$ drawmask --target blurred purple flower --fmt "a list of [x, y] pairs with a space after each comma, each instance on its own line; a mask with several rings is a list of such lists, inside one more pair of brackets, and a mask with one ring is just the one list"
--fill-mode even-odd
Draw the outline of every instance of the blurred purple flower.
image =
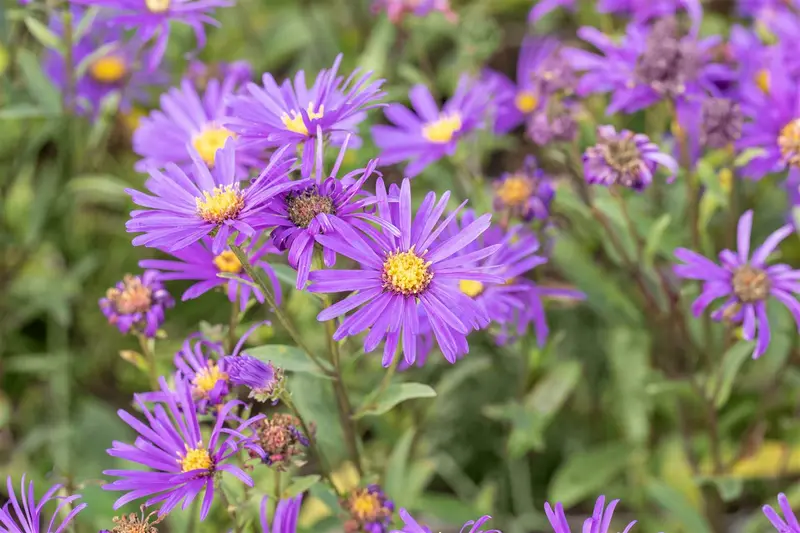
[[544, 220], [549, 217], [549, 208], [554, 196], [554, 191], [551, 179], [542, 169], [538, 168], [536, 160], [533, 156], [527, 156], [523, 169], [513, 173], [505, 173], [493, 183], [494, 195], [493, 207], [504, 219], [515, 217], [527, 221], [533, 219]]
[[452, 11], [449, 0], [373, 0], [372, 10], [375, 14], [385, 10], [390, 21], [396, 24], [400, 22], [406, 14], [412, 14], [418, 17], [424, 17], [433, 12], [441, 12], [451, 22], [456, 22], [458, 18], [457, 14]]
[[562, 7], [574, 11], [576, 7], [576, 0], [537, 0], [531, 9], [528, 16], [528, 23], [534, 23], [538, 21], [547, 14], [556, 9]]
[[141, 333], [150, 338], [155, 337], [158, 329], [165, 319], [164, 309], [174, 307], [174, 301], [158, 278], [160, 272], [153, 270], [145, 270], [141, 276], [127, 275], [113, 287], [107, 290], [105, 297], [99, 300], [99, 307], [108, 320], [110, 324], [116, 325], [120, 332], [125, 334], [132, 330]]
[[673, 15], [682, 8], [686, 9], [694, 24], [698, 24], [702, 16], [702, 7], [699, 0], [599, 0], [597, 7], [598, 12], [605, 13], [623, 14], [632, 17], [635, 23], [641, 24], [653, 19]]
[[773, 507], [766, 505], [762, 506], [762, 511], [776, 530], [780, 533], [800, 533], [800, 524], [785, 495], [781, 492], [778, 496], [778, 502], [780, 510], [783, 514], [783, 520]]
[[743, 323], [743, 339], [752, 340], [758, 335], [756, 347], [752, 357], [757, 358], [767, 351], [771, 336], [765, 301], [771, 296], [787, 307], [793, 315], [800, 331], [800, 304], [792, 294], [800, 293], [800, 272], [785, 264], [766, 266], [767, 258], [783, 240], [793, 233], [793, 227], [786, 225], [772, 233], [750, 257], [750, 240], [753, 212], [748, 210], [739, 220], [737, 238], [737, 253], [726, 249], [719, 254], [720, 265], [691, 250], [681, 248], [675, 249], [675, 256], [684, 263], [673, 268], [678, 277], [703, 281], [703, 290], [692, 306], [693, 315], [698, 316], [715, 300], [725, 297], [725, 303], [710, 315], [715, 321], [725, 319], [735, 323]]
[[[612, 500], [606, 509], [605, 504], [605, 497], [601, 495], [597, 500], [591, 517], [586, 519], [583, 525], [583, 532], [600, 533], [608, 533], [615, 530], [610, 529], [614, 511], [619, 500]], [[552, 528], [555, 533], [572, 533], [568, 523], [561, 503], [556, 503], [555, 508], [552, 508], [549, 502], [545, 502], [545, 512]], [[634, 520], [628, 524], [622, 533], [628, 533], [637, 522]]]
[[266, 496], [262, 499], [260, 509], [260, 520], [262, 533], [295, 533], [300, 509], [302, 503], [303, 495], [302, 493], [294, 497], [282, 499], [277, 504], [272, 520], [271, 524], [269, 523], [267, 509], [268, 498]]
[[572, 142], [576, 137], [578, 130], [578, 125], [576, 117], [579, 107], [578, 103], [572, 98], [562, 98], [554, 95], [547, 99], [543, 105], [531, 114], [526, 123], [526, 134], [535, 144], [544, 145], [554, 142]]
[[253, 70], [249, 62], [242, 60], [234, 61], [230, 63], [220, 62], [212, 64], [208, 64], [198, 60], [194, 59], [189, 61], [185, 77], [191, 81], [198, 90], [205, 90], [210, 80], [215, 79], [224, 82], [232, 83], [233, 85], [238, 86], [252, 81], [253, 77]]
[[[403, 522], [403, 528], [400, 530], [394, 530], [389, 533], [431, 533], [430, 527], [425, 526], [421, 526], [410, 514], [406, 509], [401, 508], [398, 513]], [[474, 521], [470, 520], [464, 524], [460, 530], [460, 533], [502, 533], [498, 530], [481, 530], [480, 527], [491, 519], [490, 515], [485, 515]]]
[[377, 484], [371, 484], [365, 488], [353, 490], [342, 503], [342, 507], [349, 513], [350, 517], [344, 524], [344, 533], [355, 533], [359, 532], [372, 533], [388, 533], [391, 523], [391, 519], [394, 509], [394, 504]]
[[[70, 505], [81, 497], [81, 495], [73, 495], [66, 497], [54, 495], [63, 487], [58, 484], [49, 488], [37, 503], [35, 498], [33, 481], [29, 482], [26, 490], [26, 477], [23, 473], [20, 485], [20, 493], [18, 497], [14, 490], [11, 477], [7, 478], [7, 501], [0, 510], [0, 531], [10, 533], [62, 533], [69, 525], [76, 515], [86, 507], [87, 503], [81, 503], [70, 509]], [[57, 501], [58, 503], [47, 525], [43, 524], [43, 508], [49, 501]], [[55, 527], [56, 519], [63, 515], [63, 520]]]

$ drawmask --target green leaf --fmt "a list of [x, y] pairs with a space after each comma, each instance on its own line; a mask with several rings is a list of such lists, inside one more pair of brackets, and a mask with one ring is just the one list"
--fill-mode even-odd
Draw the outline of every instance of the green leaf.
[[0, 119], [10, 120], [19, 119], [44, 118], [54, 115], [35, 105], [27, 103], [20, 103], [0, 109]]
[[43, 72], [37, 56], [27, 49], [19, 49], [17, 53], [17, 62], [25, 80], [27, 88], [34, 98], [41, 106], [45, 112], [55, 113], [59, 113], [61, 109], [61, 99], [59, 93]]
[[384, 414], [400, 403], [411, 399], [435, 397], [436, 393], [433, 388], [427, 385], [419, 383], [393, 383], [388, 386], [379, 397], [377, 401], [361, 407], [354, 417], [355, 419], [370, 415], [374, 416]]
[[442, 376], [441, 380], [437, 383], [435, 388], [438, 396], [445, 397], [474, 375], [480, 374], [486, 370], [491, 366], [491, 361], [486, 358], [468, 358], [461, 361]]
[[93, 6], [86, 9], [78, 24], [74, 27], [73, 34], [73, 42], [79, 42], [86, 35], [92, 27], [96, 18], [100, 11], [100, 10], [97, 6]]
[[296, 287], [297, 277], [296, 271], [287, 265], [278, 263], [280, 264], [270, 264], [270, 265], [275, 273], [278, 280], [292, 288]]
[[38, 20], [29, 16], [24, 18], [24, 22], [28, 30], [36, 40], [46, 48], [63, 53], [64, 48], [59, 37], [44, 24]]
[[674, 517], [676, 523], [681, 524], [684, 531], [688, 531], [692, 533], [712, 533], [709, 525], [703, 516], [686, 500], [682, 494], [671, 487], [658, 481], [652, 480], [648, 485], [646, 490], [651, 499], [652, 499], [667, 511], [667, 515]]
[[[327, 378], [303, 350], [293, 346], [269, 344], [246, 349], [247, 354], [266, 362], [270, 362], [285, 371], [306, 373]], [[326, 361], [321, 360], [321, 363], [325, 366], [327, 370], [333, 370]]]
[[413, 501], [409, 502], [406, 484], [406, 475], [408, 468], [412, 445], [415, 433], [415, 428], [411, 427], [405, 432], [394, 447], [387, 461], [384, 488], [389, 496], [395, 503], [401, 507], [408, 507]]
[[748, 148], [743, 151], [738, 155], [734, 161], [734, 166], [738, 168], [746, 165], [755, 158], [763, 156], [765, 154], [765, 150], [762, 148]]
[[424, 512], [448, 524], [462, 524], [469, 520], [475, 520], [474, 512], [474, 508], [471, 503], [463, 502], [454, 496], [437, 493], [428, 492], [420, 499], [419, 504], [420, 511]]
[[722, 408], [727, 402], [731, 393], [735, 379], [743, 364], [753, 353], [754, 342], [741, 340], [737, 343], [726, 352], [723, 357], [722, 363], [712, 377], [707, 383], [706, 390], [706, 396], [714, 399], [714, 403], [717, 409]]
[[67, 186], [69, 192], [89, 201], [114, 205], [127, 205], [130, 197], [125, 191], [128, 184], [113, 175], [101, 174], [88, 174], [75, 177], [68, 182]]
[[645, 245], [644, 256], [645, 262], [648, 266], [652, 266], [653, 260], [657, 253], [666, 230], [671, 222], [671, 216], [668, 214], [663, 214], [651, 227], [645, 241]]
[[287, 387], [292, 395], [292, 399], [301, 416], [306, 423], [316, 425], [316, 439], [319, 446], [329, 463], [336, 464], [344, 457], [344, 436], [340, 427], [336, 401], [332, 386], [330, 382], [302, 372], [289, 375]]
[[645, 333], [626, 329], [615, 329], [610, 333], [607, 351], [614, 383], [614, 393], [612, 397], [615, 404], [615, 413], [620, 420], [627, 441], [635, 445], [643, 445], [647, 440], [649, 433], [649, 398], [645, 388], [649, 366], [649, 339]]
[[552, 502], [561, 502], [566, 509], [589, 497], [594, 498], [596, 494], [600, 492], [624, 470], [628, 463], [630, 448], [627, 443], [613, 443], [574, 454], [568, 457], [555, 473], [548, 492], [548, 500]]
[[378, 78], [382, 77], [385, 66], [389, 63], [387, 60], [389, 53], [395, 42], [396, 27], [387, 17], [381, 17], [372, 27], [369, 39], [366, 44], [364, 50], [357, 63], [365, 71], [373, 71], [373, 77]]
[[289, 486], [284, 489], [281, 495], [281, 498], [291, 498], [308, 490], [320, 481], [321, 475], [311, 475], [294, 478]]

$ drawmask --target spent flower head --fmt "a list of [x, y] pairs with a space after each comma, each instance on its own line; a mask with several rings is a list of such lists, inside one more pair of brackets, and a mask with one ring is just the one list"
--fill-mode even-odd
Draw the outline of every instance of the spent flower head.
[[[301, 421], [293, 415], [282, 413], [277, 413], [258, 422], [254, 427], [256, 434], [255, 441], [265, 453], [261, 460], [267, 465], [283, 471], [294, 465], [298, 464], [300, 459], [309, 445], [309, 438], [303, 433]], [[308, 428], [313, 435], [313, 426]]]

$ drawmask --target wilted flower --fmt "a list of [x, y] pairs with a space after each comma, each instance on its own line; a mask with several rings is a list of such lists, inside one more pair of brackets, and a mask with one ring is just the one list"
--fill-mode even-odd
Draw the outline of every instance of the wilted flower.
[[396, 24], [399, 23], [406, 14], [412, 14], [418, 17], [424, 17], [435, 11], [443, 13], [446, 18], [451, 22], [456, 22], [458, 18], [456, 14], [451, 9], [449, 0], [373, 0], [372, 7], [372, 11], [376, 13], [386, 11], [389, 20]]
[[283, 375], [281, 370], [275, 368], [270, 362], [265, 362], [245, 354], [233, 356], [226, 356], [222, 361], [231, 384], [245, 386], [250, 390], [249, 397], [253, 398], [260, 402], [264, 402], [268, 400], [276, 400], [281, 388]]
[[385, 110], [385, 116], [393, 125], [377, 125], [372, 128], [373, 140], [380, 150], [380, 163], [385, 166], [407, 160], [411, 161], [403, 172], [406, 177], [414, 177], [429, 165], [447, 155], [451, 156], [455, 153], [459, 140], [479, 126], [483, 120], [484, 112], [488, 104], [488, 91], [477, 89], [475, 83], [467, 77], [462, 77], [452, 98], [447, 101], [440, 111], [436, 102], [427, 87], [423, 85], [414, 85], [408, 94], [415, 112], [400, 104], [390, 104]]
[[369, 82], [372, 72], [366, 72], [359, 76], [359, 69], [355, 70], [346, 80], [337, 74], [342, 58], [341, 53], [336, 59], [331, 69], [320, 71], [312, 87], [307, 89], [304, 72], [300, 70], [296, 75], [294, 81], [286, 80], [279, 86], [270, 73], [263, 74], [263, 88], [252, 82], [246, 85], [246, 92], [231, 99], [231, 118], [225, 125], [243, 139], [257, 146], [288, 146], [293, 149], [302, 146], [303, 152], [301, 173], [305, 178], [311, 174], [316, 137], [319, 133], [328, 137], [333, 144], [341, 144], [347, 136], [351, 135], [351, 147], [357, 148], [362, 143], [358, 135], [358, 124], [366, 118], [365, 110], [382, 105], [376, 102], [385, 95], [380, 89], [384, 80]]
[[344, 524], [344, 533], [388, 533], [391, 522], [391, 517], [394, 510], [394, 504], [386, 496], [378, 485], [372, 484], [364, 489], [355, 489], [341, 505], [349, 513], [349, 518]]
[[[73, 495], [66, 497], [54, 496], [62, 487], [62, 485], [53, 485], [37, 503], [34, 493], [34, 485], [32, 481], [26, 486], [26, 478], [24, 474], [21, 480], [19, 497], [15, 494], [11, 477], [7, 477], [7, 500], [5, 504], [0, 510], [0, 531], [7, 533], [62, 533], [79, 512], [83, 510], [88, 504], [81, 503], [68, 511], [59, 525], [55, 526], [56, 520], [63, 515], [62, 510], [80, 498], [80, 495]], [[49, 523], [43, 521], [43, 508], [49, 501], [58, 501], [57, 508], [53, 511]]]
[[765, 301], [771, 296], [786, 306], [792, 313], [800, 330], [800, 304], [794, 295], [800, 292], [800, 272], [786, 264], [766, 265], [767, 258], [783, 240], [794, 232], [792, 226], [786, 225], [771, 234], [750, 257], [750, 240], [753, 212], [748, 210], [739, 220], [737, 236], [738, 253], [725, 249], [719, 255], [721, 266], [693, 251], [683, 248], [675, 249], [675, 256], [685, 263], [674, 267], [675, 272], [679, 277], [703, 281], [703, 290], [692, 306], [693, 315], [698, 316], [716, 299], [727, 298], [722, 306], [710, 315], [715, 320], [726, 320], [743, 325], [743, 337], [748, 341], [758, 336], [753, 358], [757, 358], [767, 351], [771, 338], [770, 329]]
[[229, 391], [228, 383], [229, 379], [223, 359], [225, 355], [223, 345], [207, 340], [201, 333], [195, 333], [185, 339], [180, 350], [175, 355], [174, 362], [178, 372], [177, 379], [186, 381], [191, 387], [192, 398], [196, 401], [199, 412], [205, 413], [209, 404], [215, 406], [224, 402], [225, 397]]
[[613, 126], [605, 125], [597, 128], [597, 144], [587, 149], [582, 157], [585, 177], [588, 183], [610, 186], [618, 185], [640, 191], [649, 186], [658, 165], [664, 166], [674, 176], [678, 169], [678, 164], [672, 157], [661, 152], [658, 146], [650, 141], [646, 135], [624, 130], [618, 133]]
[[733, 100], [722, 98], [709, 98], [703, 101], [700, 136], [700, 143], [711, 148], [723, 148], [738, 140], [741, 135], [743, 118], [739, 104]]
[[493, 183], [494, 195], [494, 209], [504, 214], [505, 218], [515, 217], [528, 221], [534, 218], [545, 221], [549, 216], [549, 209], [554, 193], [550, 177], [541, 169], [537, 167], [536, 159], [532, 156], [528, 156], [522, 170], [512, 173], [506, 173]]
[[[421, 526], [410, 514], [406, 509], [402, 508], [399, 511], [399, 515], [404, 524], [402, 530], [394, 530], [389, 533], [431, 533], [430, 529], [426, 526]], [[484, 515], [476, 521], [469, 521], [464, 524], [460, 530], [460, 533], [502, 533], [498, 530], [488, 530], [484, 531], [480, 529], [482, 525], [492, 518], [488, 515]]]
[[[141, 517], [133, 513], [112, 518], [115, 525], [111, 530], [103, 530], [99, 533], [159, 533], [155, 525], [159, 523], [165, 516], [157, 516], [157, 512], [153, 512], [146, 516], [144, 514], [144, 506], [141, 507]], [[156, 515], [155, 519], [151, 521], [151, 518]]]
[[[619, 501], [618, 499], [610, 502], [607, 508], [605, 506], [605, 497], [601, 495], [597, 500], [591, 517], [586, 519], [583, 526], [583, 532], [600, 533], [609, 533], [616, 530], [610, 529], [614, 510]], [[560, 502], [556, 504], [554, 510], [549, 503], [545, 502], [545, 511], [554, 533], [572, 533], [564, 513], [563, 507]], [[637, 522], [634, 520], [628, 524], [622, 533], [628, 533]]]
[[276, 506], [275, 513], [273, 517], [271, 527], [268, 521], [267, 508], [268, 497], [263, 497], [260, 508], [260, 520], [262, 533], [295, 533], [300, 509], [303, 497], [302, 493], [292, 498], [281, 499]]
[[[300, 420], [291, 414], [277, 413], [267, 418], [263, 419], [254, 427], [256, 434], [254, 440], [265, 453], [262, 460], [266, 465], [274, 467], [280, 470], [285, 470], [300, 456], [304, 453], [304, 449], [309, 446], [309, 441], [307, 436], [303, 434]], [[308, 429], [313, 432], [312, 428]]]
[[100, 309], [107, 318], [110, 324], [115, 324], [122, 334], [133, 330], [151, 338], [155, 336], [158, 329], [165, 319], [164, 310], [173, 306], [175, 302], [158, 279], [159, 272], [154, 270], [145, 270], [141, 276], [127, 275], [113, 287], [107, 290], [105, 297], [99, 300]]
[[246, 188], [241, 187], [236, 171], [236, 147], [232, 139], [227, 140], [224, 148], [217, 152], [215, 165], [210, 169], [197, 153], [193, 153], [194, 165], [193, 180], [174, 163], [167, 164], [164, 172], [152, 168], [145, 186], [153, 195], [126, 188], [134, 203], [148, 209], [133, 211], [126, 225], [128, 232], [144, 233], [133, 239], [133, 244], [159, 248], [171, 252], [184, 248], [210, 234], [214, 233], [211, 250], [216, 255], [223, 253], [230, 234], [237, 233], [253, 237], [266, 205], [277, 195], [298, 184], [285, 179], [294, 161], [283, 157], [283, 151], [276, 152], [260, 175]]
[[785, 495], [781, 492], [778, 496], [778, 502], [780, 510], [783, 514], [783, 520], [774, 508], [768, 505], [763, 505], [762, 510], [774, 528], [780, 533], [795, 533], [800, 532], [800, 524]]

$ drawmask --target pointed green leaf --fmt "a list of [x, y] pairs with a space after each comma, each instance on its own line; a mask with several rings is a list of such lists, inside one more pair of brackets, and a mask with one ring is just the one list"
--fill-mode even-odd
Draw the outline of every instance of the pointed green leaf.
[[353, 418], [359, 418], [370, 415], [380, 415], [387, 412], [400, 403], [411, 399], [435, 397], [436, 393], [433, 388], [427, 385], [419, 383], [394, 383], [389, 385], [383, 393], [379, 395], [377, 401], [368, 405], [362, 407]]
[[28, 30], [35, 39], [46, 48], [63, 53], [63, 46], [59, 37], [44, 24], [38, 20], [29, 16], [24, 18], [24, 22]]
[[[323, 377], [327, 377], [322, 373], [320, 369], [309, 357], [304, 351], [296, 347], [283, 345], [275, 345], [271, 344], [246, 349], [247, 354], [266, 362], [270, 362], [277, 367], [289, 372], [299, 372], [312, 374]], [[327, 365], [327, 370], [333, 370], [326, 361], [322, 361], [322, 365]]]
[[406, 507], [413, 503], [408, 501], [408, 496], [406, 484], [406, 478], [413, 440], [416, 430], [412, 427], [407, 430], [397, 442], [392, 451], [387, 462], [384, 486], [386, 492], [395, 503], [401, 507]]
[[291, 498], [308, 490], [320, 481], [321, 475], [311, 475], [294, 478], [291, 484], [282, 491], [281, 498]]
[[723, 357], [722, 363], [707, 384], [706, 389], [706, 396], [714, 399], [715, 406], [719, 409], [723, 407], [727, 402], [731, 393], [735, 379], [743, 364], [753, 354], [754, 342], [741, 340], [728, 350]]
[[676, 523], [681, 524], [684, 531], [688, 531], [694, 533], [711, 533], [710, 527], [705, 519], [686, 499], [682, 494], [666, 484], [653, 480], [647, 485], [647, 494], [666, 511], [668, 516], [674, 517]]
[[552, 502], [561, 502], [564, 507], [570, 507], [588, 498], [592, 499], [620, 474], [623, 472], [628, 463], [630, 447], [627, 443], [613, 443], [570, 455], [555, 473], [548, 492], [548, 500]]

